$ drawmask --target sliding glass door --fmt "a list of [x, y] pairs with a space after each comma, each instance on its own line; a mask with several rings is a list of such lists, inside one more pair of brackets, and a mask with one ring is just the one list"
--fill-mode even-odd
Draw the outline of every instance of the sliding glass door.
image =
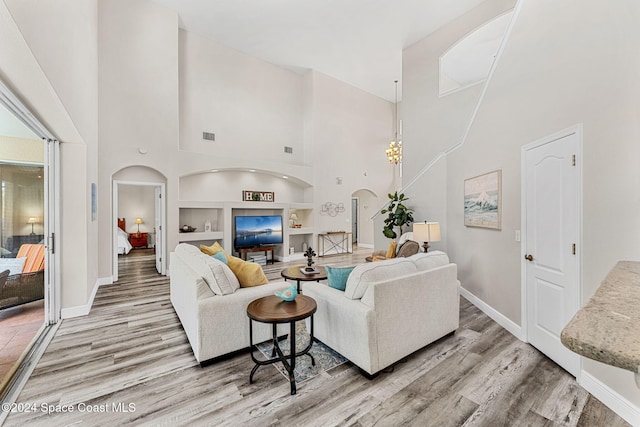
[[16, 397], [20, 388], [33, 368], [44, 346], [43, 342], [60, 318], [60, 308], [55, 249], [58, 244], [55, 240], [55, 231], [59, 229], [57, 193], [59, 181], [58, 167], [59, 159], [58, 143], [16, 97], [0, 81], [0, 396], [3, 402], [10, 401]]

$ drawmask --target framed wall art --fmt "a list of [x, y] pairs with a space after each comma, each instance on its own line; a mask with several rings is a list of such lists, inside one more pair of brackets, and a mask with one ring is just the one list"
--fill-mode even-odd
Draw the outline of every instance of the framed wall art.
[[464, 225], [471, 227], [480, 227], [501, 230], [501, 170], [498, 170], [464, 180]]

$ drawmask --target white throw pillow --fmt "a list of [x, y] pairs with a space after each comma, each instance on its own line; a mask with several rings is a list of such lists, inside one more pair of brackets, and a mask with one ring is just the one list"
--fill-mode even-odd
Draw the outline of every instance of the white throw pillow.
[[345, 297], [352, 299], [361, 299], [365, 293], [370, 283], [385, 281], [412, 273], [417, 271], [416, 265], [408, 258], [395, 258], [393, 259], [363, 264], [356, 266], [349, 276], [345, 290]]
[[21, 257], [19, 258], [0, 258], [0, 271], [10, 270], [9, 276], [10, 275], [22, 274], [26, 260], [26, 257]]
[[419, 271], [425, 271], [449, 264], [449, 259], [446, 253], [439, 251], [432, 251], [434, 252], [423, 253], [419, 253], [412, 256], [408, 258], [414, 262], [416, 266]]
[[193, 255], [201, 253], [201, 251], [196, 246], [186, 243], [181, 243], [176, 246], [175, 252], [178, 253], [185, 255]]
[[240, 283], [235, 275], [226, 264], [219, 260], [207, 255], [201, 254], [205, 256], [203, 260], [210, 270], [210, 271], [214, 278], [216, 285], [219, 289], [219, 293], [210, 283], [210, 286], [213, 292], [219, 295], [226, 295], [231, 294], [240, 288]]

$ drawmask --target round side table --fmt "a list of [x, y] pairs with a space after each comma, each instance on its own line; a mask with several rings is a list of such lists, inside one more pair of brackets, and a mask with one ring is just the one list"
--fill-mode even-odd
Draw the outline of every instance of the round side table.
[[300, 281], [318, 281], [322, 280], [327, 279], [327, 273], [325, 268], [321, 266], [316, 266], [317, 273], [311, 274], [306, 274], [301, 271], [306, 267], [301, 266], [292, 267], [286, 268], [281, 271], [281, 276], [286, 280], [297, 280], [297, 291], [299, 295], [301, 292]]
[[[253, 301], [247, 306], [247, 314], [249, 318], [251, 358], [255, 364], [250, 374], [249, 383], [253, 383], [253, 376], [260, 366], [282, 362], [289, 375], [292, 396], [296, 394], [296, 387], [294, 373], [296, 357], [307, 355], [311, 357], [312, 365], [315, 365], [315, 360], [309, 352], [313, 344], [313, 333], [314, 329], [313, 316], [317, 308], [315, 300], [309, 296], [298, 295], [294, 301], [284, 301], [277, 296], [273, 295], [260, 298]], [[273, 347], [272, 358], [267, 360], [257, 360], [253, 352], [258, 349], [253, 345], [253, 321], [272, 324], [273, 338]], [[311, 317], [310, 321], [311, 325], [310, 338], [308, 346], [300, 352], [296, 353], [295, 322], [306, 318]], [[284, 355], [278, 343], [277, 334], [277, 327], [278, 323], [290, 323], [290, 331], [289, 335], [290, 345], [290, 351], [288, 355]]]

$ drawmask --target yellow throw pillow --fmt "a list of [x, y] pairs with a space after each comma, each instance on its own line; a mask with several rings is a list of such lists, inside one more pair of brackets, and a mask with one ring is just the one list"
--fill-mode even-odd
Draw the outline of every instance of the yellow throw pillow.
[[240, 283], [240, 287], [250, 287], [267, 284], [268, 280], [264, 273], [261, 266], [256, 263], [243, 261], [242, 259], [232, 256], [227, 256], [228, 266], [235, 275]]
[[395, 258], [396, 254], [397, 242], [393, 241], [390, 244], [388, 249], [386, 253], [386, 258], [388, 259]]
[[[209, 255], [214, 255], [219, 252], [222, 251], [224, 252], [224, 250], [218, 242], [216, 240], [213, 245], [209, 246], [204, 245], [200, 245], [200, 249], [204, 254]], [[225, 255], [227, 255], [228, 257], [228, 255], [225, 251]]]

